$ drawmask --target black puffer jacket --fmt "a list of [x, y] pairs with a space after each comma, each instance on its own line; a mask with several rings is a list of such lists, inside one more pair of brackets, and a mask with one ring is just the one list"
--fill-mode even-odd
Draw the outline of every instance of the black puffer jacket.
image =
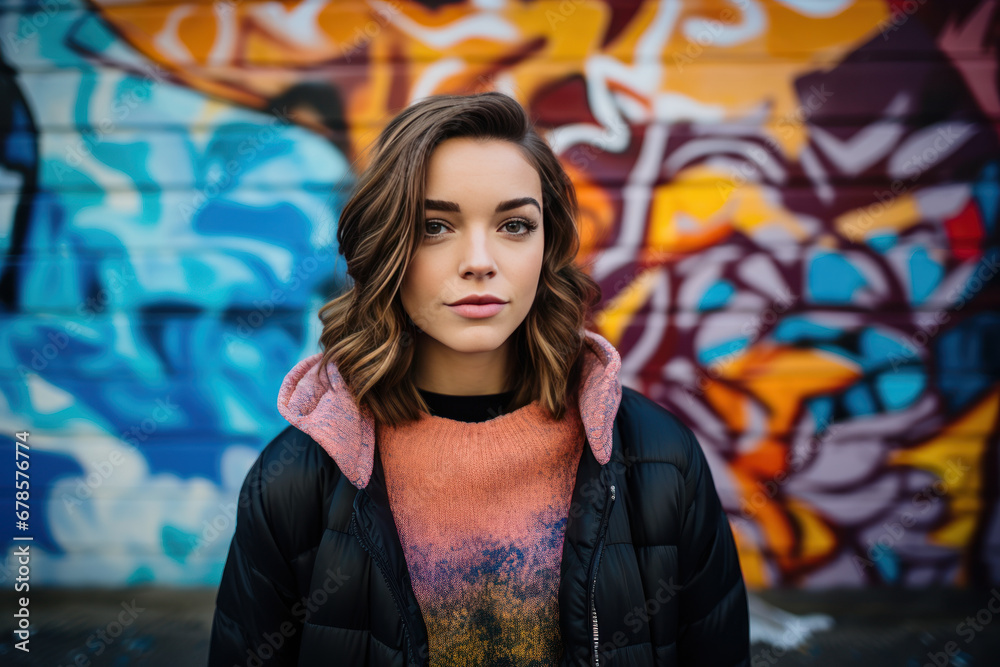
[[[559, 601], [564, 666], [749, 665], [749, 634], [746, 592], [730, 527], [722, 509], [705, 456], [691, 431], [665, 408], [625, 386], [613, 422], [611, 460], [601, 466], [590, 448], [584, 447], [573, 492], [562, 555]], [[209, 667], [249, 666], [427, 665], [428, 640], [388, 503], [382, 469], [376, 451], [371, 479], [363, 489], [356, 488], [312, 437], [290, 425], [264, 449], [248, 474], [240, 496], [236, 529], [220, 585], [211, 636]]]

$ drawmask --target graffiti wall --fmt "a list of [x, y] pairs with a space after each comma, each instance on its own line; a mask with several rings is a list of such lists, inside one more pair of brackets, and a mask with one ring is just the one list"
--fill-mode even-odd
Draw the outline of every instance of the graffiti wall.
[[746, 580], [752, 586], [958, 585], [1000, 581], [1000, 234], [1000, 110], [997, 0], [674, 0], [603, 3], [589, 0], [478, 3], [381, 1], [347, 2], [0, 0], [0, 309], [0, 420], [14, 450], [14, 431], [28, 431], [30, 494], [16, 496], [14, 466], [0, 481], [5, 507], [27, 499], [26, 525], [0, 521], [9, 582], [16, 536], [33, 535], [33, 581], [53, 585], [218, 584], [232, 532], [239, 486], [260, 449], [286, 425], [274, 407], [280, 380], [298, 360], [319, 350], [317, 309], [346, 282], [335, 240], [337, 216], [353, 178], [367, 164], [364, 149], [397, 111], [427, 94], [501, 90], [526, 105], [576, 183], [581, 202], [582, 262], [603, 287], [603, 300], [592, 326], [621, 350], [625, 382], [679, 415], [699, 436], [736, 535]]

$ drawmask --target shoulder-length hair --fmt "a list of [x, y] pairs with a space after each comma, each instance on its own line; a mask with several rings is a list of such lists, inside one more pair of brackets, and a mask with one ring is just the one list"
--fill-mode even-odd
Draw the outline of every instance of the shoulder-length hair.
[[440, 142], [456, 137], [513, 142], [539, 174], [542, 188], [544, 237], [543, 261], [534, 303], [522, 324], [512, 333], [506, 380], [506, 390], [516, 390], [512, 404], [518, 407], [538, 399], [556, 420], [563, 417], [569, 395], [574, 395], [579, 383], [586, 323], [602, 294], [599, 285], [574, 263], [580, 244], [576, 221], [579, 206], [573, 184], [548, 144], [537, 134], [523, 106], [509, 96], [493, 91], [470, 95], [435, 95], [410, 105], [393, 118], [374, 141], [368, 166], [359, 176], [338, 220], [337, 239], [352, 281], [347, 290], [320, 308], [319, 317], [323, 324], [321, 370], [333, 361], [357, 404], [379, 422], [394, 426], [420, 417], [420, 411], [430, 411], [416, 387], [413, 376], [417, 329], [403, 308], [399, 295], [404, 274], [423, 237], [426, 173], [431, 153]]

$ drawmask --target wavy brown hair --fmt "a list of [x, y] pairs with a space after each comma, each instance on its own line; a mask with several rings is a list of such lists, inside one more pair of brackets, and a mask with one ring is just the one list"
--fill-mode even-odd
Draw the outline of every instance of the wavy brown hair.
[[416, 328], [403, 308], [399, 296], [404, 274], [422, 239], [427, 165], [436, 146], [447, 139], [460, 137], [513, 142], [540, 176], [543, 200], [544, 252], [537, 292], [527, 317], [512, 334], [505, 386], [516, 390], [512, 405], [521, 406], [538, 399], [555, 419], [561, 419], [580, 379], [585, 327], [602, 294], [599, 285], [574, 262], [580, 245], [577, 224], [578, 202], [573, 184], [548, 144], [539, 136], [522, 105], [509, 96], [493, 91], [469, 95], [435, 95], [411, 104], [393, 118], [374, 141], [368, 166], [359, 176], [338, 220], [337, 239], [352, 281], [346, 290], [321, 308], [318, 316], [323, 324], [321, 370], [333, 361], [358, 405], [382, 424], [396, 425], [418, 418], [421, 411], [430, 412], [414, 383]]

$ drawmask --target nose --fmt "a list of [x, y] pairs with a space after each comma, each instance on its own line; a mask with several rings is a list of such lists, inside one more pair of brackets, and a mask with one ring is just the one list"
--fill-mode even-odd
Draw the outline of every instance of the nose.
[[464, 278], [475, 279], [485, 277], [491, 277], [496, 274], [497, 268], [488, 232], [478, 226], [472, 226], [468, 231], [465, 241], [462, 245], [462, 258], [460, 264], [460, 275]]

